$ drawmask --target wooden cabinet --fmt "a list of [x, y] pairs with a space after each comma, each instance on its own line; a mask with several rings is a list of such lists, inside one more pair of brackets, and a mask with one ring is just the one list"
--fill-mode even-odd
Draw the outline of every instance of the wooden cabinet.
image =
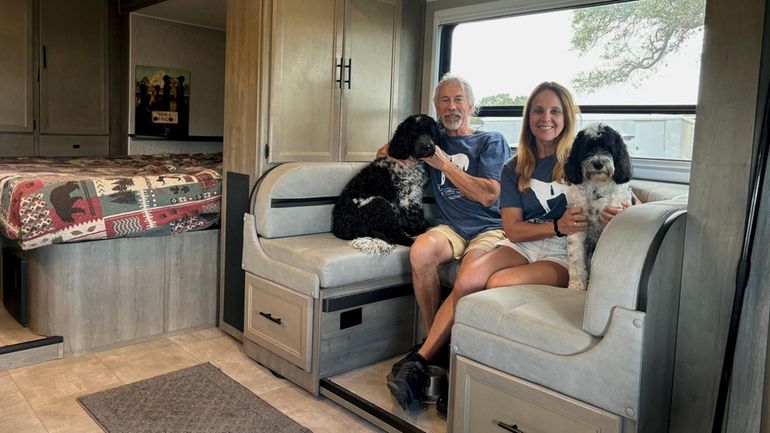
[[246, 276], [244, 337], [268, 349], [273, 353], [287, 360], [308, 372], [311, 372], [311, 353], [313, 313], [313, 299], [308, 296], [299, 293], [247, 272]]
[[455, 387], [452, 391], [454, 405], [448, 427], [448, 432], [484, 432], [488, 431], [534, 433], [568, 432], [577, 433], [620, 433], [624, 431], [622, 419], [616, 415], [560, 394], [556, 392], [493, 369], [464, 357], [458, 356], [454, 367]]
[[108, 40], [106, 2], [102, 0], [40, 0], [40, 134], [109, 135], [108, 113]]
[[33, 132], [33, 62], [34, 58], [33, 37], [33, 9], [31, 0], [0, 0], [0, 36], [0, 102], [0, 132]]
[[106, 0], [69, 0], [65, 2], [57, 0], [0, 0], [0, 98], [3, 102], [0, 106], [0, 156], [26, 156], [105, 155], [109, 153], [108, 44], [108, 13]]
[[269, 162], [304, 161], [371, 160], [376, 150], [389, 139], [393, 118], [393, 105], [397, 72], [397, 47], [400, 10], [400, 0], [318, 0], [311, 2], [300, 0], [273, 1], [271, 38], [269, 116], [268, 128]]

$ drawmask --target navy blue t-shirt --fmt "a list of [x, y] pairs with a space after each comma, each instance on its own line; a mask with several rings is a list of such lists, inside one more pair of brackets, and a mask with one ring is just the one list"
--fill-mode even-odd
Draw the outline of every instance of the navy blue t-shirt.
[[[437, 223], [448, 225], [456, 232], [468, 241], [483, 231], [502, 228], [498, 201], [488, 208], [467, 197], [439, 170], [429, 167], [431, 187], [439, 213]], [[446, 131], [442, 130], [439, 146], [447, 155], [450, 160], [471, 176], [499, 180], [502, 166], [510, 157], [510, 149], [506, 139], [501, 133], [495, 131], [487, 132], [477, 131], [470, 136], [452, 137], [446, 135]]]
[[551, 155], [537, 161], [531, 178], [529, 187], [521, 193], [518, 188], [519, 176], [516, 171], [517, 158], [513, 158], [504, 165], [501, 176], [501, 186], [500, 207], [514, 207], [523, 209], [523, 220], [531, 222], [542, 222], [561, 218], [567, 206], [566, 192], [568, 187], [564, 184], [552, 180], [552, 172], [557, 160], [555, 155]]

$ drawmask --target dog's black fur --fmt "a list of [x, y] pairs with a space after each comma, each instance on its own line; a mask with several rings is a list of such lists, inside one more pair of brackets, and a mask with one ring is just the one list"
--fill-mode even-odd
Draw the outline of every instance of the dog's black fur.
[[403, 166], [386, 157], [375, 159], [350, 181], [343, 190], [333, 209], [333, 233], [339, 238], [349, 240], [361, 237], [378, 238], [390, 244], [412, 245], [413, 237], [425, 231], [426, 223], [422, 208], [422, 190], [428, 180], [424, 162], [414, 159], [432, 156], [439, 139], [439, 127], [433, 118], [423, 114], [408, 116], [397, 128], [388, 147], [388, 156], [401, 160], [409, 160]]
[[[600, 124], [597, 126], [584, 129], [579, 131], [573, 143], [569, 156], [565, 165], [565, 177], [570, 184], [581, 184], [585, 180], [583, 166], [583, 162], [598, 155], [609, 155], [614, 164], [612, 179], [616, 184], [623, 184], [629, 182], [633, 174], [631, 159], [626, 146], [621, 136], [617, 131], [605, 124]], [[605, 167], [597, 167], [603, 170]]]

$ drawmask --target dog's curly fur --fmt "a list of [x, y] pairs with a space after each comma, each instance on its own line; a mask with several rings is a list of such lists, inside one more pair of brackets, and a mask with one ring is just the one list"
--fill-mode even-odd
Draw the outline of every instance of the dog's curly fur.
[[[420, 114], [407, 117], [397, 128], [388, 146], [388, 154], [391, 158], [379, 157], [361, 170], [344, 188], [333, 209], [333, 233], [339, 238], [349, 240], [366, 237], [380, 239], [390, 244], [412, 245], [413, 237], [425, 231], [426, 223], [422, 207], [423, 186], [428, 182], [427, 172], [423, 162], [416, 159], [432, 156], [439, 139], [439, 125], [429, 116]], [[403, 164], [398, 164], [392, 158], [407, 161]], [[350, 244], [360, 248], [361, 242]], [[369, 253], [376, 253], [376, 250], [370, 251], [364, 250]]]
[[624, 142], [620, 134], [607, 125], [600, 124], [583, 129], [577, 134], [565, 166], [565, 176], [570, 185], [567, 194], [568, 207], [582, 207], [588, 218], [587, 230], [567, 236], [567, 250], [569, 262], [569, 288], [584, 290], [587, 289], [591, 259], [599, 238], [605, 226], [600, 217], [603, 209], [607, 206], [619, 207], [622, 201], [633, 201], [629, 182], [633, 174], [631, 160]]

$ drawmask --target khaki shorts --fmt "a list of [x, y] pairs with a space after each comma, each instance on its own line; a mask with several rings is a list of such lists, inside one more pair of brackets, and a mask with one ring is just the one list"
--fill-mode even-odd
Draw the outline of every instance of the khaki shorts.
[[479, 234], [475, 237], [468, 241], [457, 233], [447, 225], [441, 224], [429, 229], [429, 231], [435, 231], [445, 236], [449, 241], [453, 251], [453, 255], [455, 259], [459, 259], [465, 255], [468, 251], [476, 249], [486, 252], [494, 250], [498, 241], [506, 239], [505, 232], [501, 229], [490, 230]]

